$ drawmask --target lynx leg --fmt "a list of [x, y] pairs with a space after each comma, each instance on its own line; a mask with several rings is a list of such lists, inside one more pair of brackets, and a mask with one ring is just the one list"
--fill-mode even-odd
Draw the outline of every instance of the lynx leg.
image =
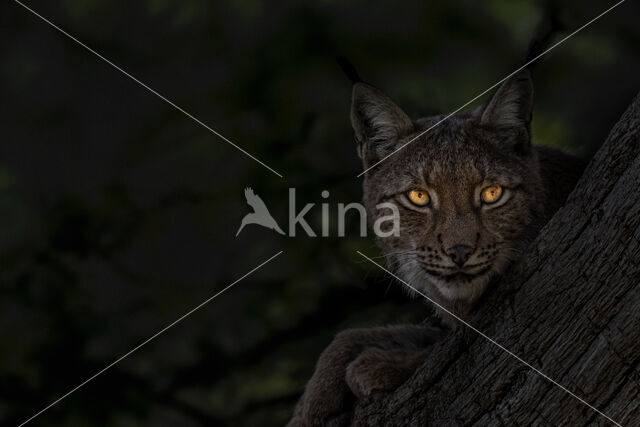
[[337, 415], [347, 410], [346, 404], [352, 394], [345, 377], [348, 366], [366, 349], [372, 347], [386, 350], [401, 349], [411, 351], [405, 355], [409, 356], [441, 338], [443, 331], [434, 327], [422, 325], [405, 325], [379, 328], [346, 330], [338, 334], [332, 342], [324, 351], [318, 360], [314, 374], [308, 383], [295, 411], [294, 416], [289, 425], [294, 426], [322, 426], [328, 417]]

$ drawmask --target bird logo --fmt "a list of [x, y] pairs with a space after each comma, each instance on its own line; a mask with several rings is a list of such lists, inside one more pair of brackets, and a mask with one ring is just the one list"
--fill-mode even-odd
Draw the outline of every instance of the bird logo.
[[285, 234], [276, 222], [269, 212], [269, 211], [262, 199], [254, 193], [251, 187], [247, 187], [244, 192], [247, 203], [253, 210], [254, 212], [248, 214], [243, 218], [240, 226], [236, 234], [236, 237], [247, 224], [256, 224], [274, 230], [280, 234], [284, 235]]

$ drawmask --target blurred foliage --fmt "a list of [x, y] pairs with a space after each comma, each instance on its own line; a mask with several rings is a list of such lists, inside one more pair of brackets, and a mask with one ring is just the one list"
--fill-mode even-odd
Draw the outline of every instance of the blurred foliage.
[[[339, 54], [352, 60], [366, 80], [382, 88], [414, 117], [453, 110], [512, 71], [522, 62], [528, 44], [551, 3], [516, 0], [371, 2], [360, 1], [262, 1], [150, 0], [123, 3], [104, 0], [30, 1], [25, 3], [285, 175], [278, 178], [11, 1], [0, 5], [3, 141], [0, 145], [0, 326], [0, 424], [15, 426], [280, 250], [284, 254], [40, 416], [37, 425], [87, 426], [198, 425], [283, 425], [311, 372], [317, 356], [336, 332], [347, 327], [418, 321], [429, 313], [429, 306], [407, 299], [401, 288], [362, 260], [354, 251], [376, 254], [374, 242], [357, 236], [357, 217], [350, 216], [347, 237], [338, 238], [334, 221], [330, 238], [285, 237], [251, 226], [234, 238], [241, 217], [248, 211], [241, 189], [252, 186], [283, 225], [287, 216], [287, 187], [297, 188], [297, 204], [316, 203], [309, 220], [318, 231], [322, 189], [330, 190], [330, 206], [360, 200], [359, 162], [353, 146], [348, 117], [350, 84], [335, 64]], [[638, 89], [638, 3], [628, 2], [555, 50], [533, 70], [537, 96], [533, 130], [536, 141], [587, 156], [595, 150]], [[575, 29], [611, 5], [607, 1], [558, 3], [557, 15], [568, 29]]]

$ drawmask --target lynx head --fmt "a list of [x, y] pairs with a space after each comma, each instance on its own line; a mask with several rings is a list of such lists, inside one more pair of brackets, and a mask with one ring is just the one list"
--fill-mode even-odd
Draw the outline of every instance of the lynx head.
[[[359, 153], [365, 169], [376, 165], [365, 173], [364, 200], [371, 222], [390, 212], [374, 208], [379, 203], [390, 202], [396, 205], [400, 214], [400, 234], [377, 239], [390, 265], [398, 275], [438, 303], [460, 315], [466, 314], [484, 290], [492, 277], [503, 272], [512, 260], [518, 256], [535, 230], [534, 225], [543, 212], [543, 189], [535, 150], [531, 145], [530, 124], [532, 111], [533, 89], [529, 73], [524, 71], [507, 80], [487, 104], [470, 113], [454, 115], [439, 123], [446, 115], [429, 117], [412, 121], [393, 101], [378, 90], [364, 83], [356, 83], [353, 89], [351, 118]], [[403, 146], [427, 129], [424, 135]]]

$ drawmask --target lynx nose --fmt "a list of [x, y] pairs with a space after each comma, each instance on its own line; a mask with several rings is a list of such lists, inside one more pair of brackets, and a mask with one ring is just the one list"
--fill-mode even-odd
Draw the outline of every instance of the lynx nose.
[[462, 267], [472, 254], [474, 250], [471, 246], [460, 244], [452, 247], [445, 251], [447, 255], [458, 267]]

